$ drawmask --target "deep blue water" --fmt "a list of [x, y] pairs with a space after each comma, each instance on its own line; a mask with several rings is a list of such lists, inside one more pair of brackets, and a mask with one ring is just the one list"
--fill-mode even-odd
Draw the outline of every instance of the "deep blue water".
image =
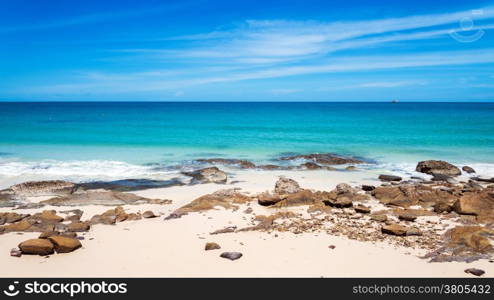
[[494, 163], [494, 103], [272, 103], [177, 103], [87, 102], [67, 103], [0, 103], [0, 167], [0, 172], [6, 163], [18, 162], [108, 160], [137, 164], [154, 163], [171, 163], [201, 157], [243, 157], [255, 160], [266, 160], [284, 153], [332, 152], [355, 155], [383, 162], [415, 162], [420, 159], [431, 158], [474, 163]]

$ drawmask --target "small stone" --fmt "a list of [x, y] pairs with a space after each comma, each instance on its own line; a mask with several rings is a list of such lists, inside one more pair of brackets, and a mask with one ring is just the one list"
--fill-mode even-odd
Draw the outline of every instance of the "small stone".
[[153, 218], [158, 217], [151, 211], [145, 211], [142, 215], [143, 218]]
[[382, 181], [389, 181], [387, 182], [394, 181], [401, 181], [402, 179], [402, 177], [393, 175], [388, 175], [382, 174], [380, 175], [379, 175], [378, 179], [380, 179]]
[[401, 220], [410, 221], [412, 222], [416, 220], [417, 218], [417, 216], [407, 213], [401, 213], [403, 214], [399, 214], [398, 218]]
[[422, 234], [422, 232], [417, 228], [411, 228], [407, 230], [406, 235], [407, 236], [421, 236]]
[[362, 190], [365, 191], [373, 191], [375, 188], [375, 186], [369, 185], [362, 185]]
[[214, 242], [208, 242], [207, 244], [206, 242], [205, 249], [206, 251], [210, 250], [214, 250], [222, 248], [220, 246], [220, 245]]
[[464, 171], [467, 173], [472, 174], [472, 173], [476, 173], [476, 172], [472, 167], [468, 166], [463, 166], [462, 169]]
[[373, 220], [379, 222], [383, 222], [387, 221], [387, 216], [383, 214], [376, 214], [378, 215], [373, 215], [371, 216], [371, 220]]
[[10, 256], [17, 257], [21, 257], [22, 255], [22, 251], [18, 248], [12, 248], [10, 252]]
[[242, 253], [238, 252], [223, 252], [220, 256], [220, 257], [228, 259], [234, 261], [232, 260], [236, 260], [242, 257], [243, 255]]
[[75, 232], [82, 232], [89, 231], [90, 229], [90, 224], [87, 222], [74, 222], [70, 224], [69, 224], [67, 228], [68, 231]]
[[371, 209], [368, 207], [362, 205], [358, 205], [354, 207], [355, 211], [359, 213], [367, 214], [371, 212]]
[[249, 214], [253, 212], [253, 209], [250, 207], [245, 210], [244, 211], [245, 214]]
[[392, 225], [387, 225], [382, 227], [381, 229], [382, 233], [391, 234], [389, 235], [403, 236], [407, 234], [408, 228], [404, 226], [396, 224], [390, 224]]
[[237, 227], [235, 226], [228, 226], [230, 227], [226, 227], [222, 229], [220, 229], [210, 233], [212, 235], [226, 233], [230, 233], [235, 231]]
[[474, 268], [469, 268], [465, 270], [465, 273], [468, 273], [476, 276], [480, 276], [486, 273], [485, 272], [485, 271], [480, 269]]
[[327, 247], [330, 249], [334, 249], [337, 247], [335, 245], [331, 245]]

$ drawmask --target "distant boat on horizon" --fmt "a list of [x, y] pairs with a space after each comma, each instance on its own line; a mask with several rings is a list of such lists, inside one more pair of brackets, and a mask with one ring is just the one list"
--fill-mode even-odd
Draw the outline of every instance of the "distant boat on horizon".
[[394, 99], [390, 102], [393, 103], [398, 103], [398, 100], [396, 99]]

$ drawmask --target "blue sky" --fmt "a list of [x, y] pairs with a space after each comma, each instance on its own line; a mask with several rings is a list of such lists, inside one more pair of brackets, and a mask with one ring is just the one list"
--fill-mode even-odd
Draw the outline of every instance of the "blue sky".
[[0, 101], [319, 101], [389, 101], [394, 98], [405, 101], [494, 101], [494, 1], [305, 1], [123, 1], [74, 1], [0, 0]]

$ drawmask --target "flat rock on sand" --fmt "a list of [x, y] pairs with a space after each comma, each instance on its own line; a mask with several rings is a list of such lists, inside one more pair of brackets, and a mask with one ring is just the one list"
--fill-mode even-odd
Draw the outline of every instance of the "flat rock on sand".
[[18, 184], [11, 186], [9, 189], [13, 191], [16, 195], [29, 196], [45, 196], [66, 195], [70, 194], [74, 192], [76, 188], [76, 184], [70, 182], [59, 180], [54, 180], [50, 181], [31, 181]]
[[431, 175], [436, 174], [440, 174], [450, 176], [457, 176], [462, 174], [459, 168], [445, 161], [435, 160], [428, 160], [426, 161], [422, 161], [417, 164], [416, 169], [417, 172], [425, 173]]
[[225, 252], [221, 253], [220, 257], [234, 261], [232, 260], [235, 260], [240, 259], [243, 255], [242, 253], [238, 252]]
[[48, 237], [48, 240], [52, 242], [54, 246], [55, 251], [58, 253], [66, 253], [71, 252], [81, 247], [82, 245], [78, 239], [57, 235], [56, 236], [52, 236]]
[[54, 250], [54, 246], [52, 242], [46, 239], [31, 239], [23, 242], [19, 244], [19, 248], [23, 254], [45, 255], [53, 254]]
[[211, 167], [189, 172], [183, 172], [184, 175], [192, 177], [194, 182], [205, 183], [226, 183], [227, 181], [227, 174], [216, 167]]
[[66, 196], [58, 197], [46, 200], [40, 203], [56, 206], [73, 206], [96, 205], [109, 205], [142, 204], [148, 203], [154, 200], [138, 196], [134, 194], [121, 192], [97, 190], [92, 190], [90, 191], [86, 191], [76, 192], [72, 194]]

